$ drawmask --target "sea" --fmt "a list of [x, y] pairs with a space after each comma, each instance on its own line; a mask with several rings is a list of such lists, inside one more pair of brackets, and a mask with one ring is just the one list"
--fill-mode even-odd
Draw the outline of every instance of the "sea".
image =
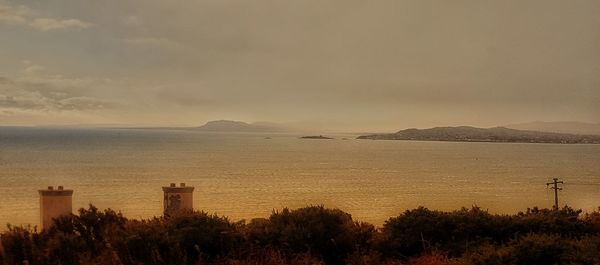
[[535, 206], [551, 208], [554, 202], [554, 192], [545, 185], [555, 177], [565, 181], [559, 193], [559, 204], [593, 212], [600, 204], [600, 145], [450, 142], [374, 140], [357, 140], [355, 134], [331, 134], [336, 139], [301, 139], [299, 134], [277, 133], [226, 133], [160, 129], [101, 129], [14, 127], [0, 127], [0, 230], [6, 229], [6, 224], [39, 226], [39, 189], [60, 185], [73, 190], [73, 210], [92, 204], [101, 209], [110, 208], [121, 212], [128, 218], [144, 219], [162, 215], [162, 187], [181, 182], [194, 187], [194, 209], [229, 217], [233, 221], [267, 218], [274, 211], [317, 205], [340, 209], [351, 214], [355, 220], [368, 222], [380, 226], [391, 217], [420, 206], [438, 210], [451, 210], [475, 206], [499, 214], [516, 213]]

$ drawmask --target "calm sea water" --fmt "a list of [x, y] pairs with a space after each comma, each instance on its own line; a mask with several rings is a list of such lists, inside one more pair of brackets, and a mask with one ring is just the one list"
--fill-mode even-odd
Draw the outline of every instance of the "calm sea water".
[[600, 206], [600, 145], [518, 144], [355, 140], [346, 135], [334, 140], [298, 139], [298, 135], [266, 134], [207, 133], [186, 131], [118, 129], [65, 129], [0, 127], [0, 223], [37, 225], [39, 221], [38, 189], [60, 185], [74, 189], [74, 207], [79, 208], [91, 203], [101, 208], [114, 208], [133, 218], [146, 218], [161, 214], [162, 186], [175, 182], [183, 182], [196, 187], [194, 203], [196, 209], [228, 216], [235, 220], [267, 216], [275, 209], [322, 204], [348, 211], [356, 219], [380, 225], [389, 217], [418, 206], [447, 210], [474, 205], [500, 213], [512, 213], [534, 206], [552, 207], [553, 193], [544, 185], [555, 176], [565, 180], [564, 190], [560, 194], [561, 202], [588, 211]]

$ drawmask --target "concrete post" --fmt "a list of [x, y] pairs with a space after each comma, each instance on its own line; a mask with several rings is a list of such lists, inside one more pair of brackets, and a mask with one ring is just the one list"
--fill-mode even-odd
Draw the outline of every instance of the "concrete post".
[[164, 204], [163, 202], [165, 216], [172, 215], [178, 212], [185, 211], [193, 211], [193, 194], [194, 186], [186, 186], [185, 183], [180, 183], [180, 186], [176, 186], [176, 183], [171, 183], [169, 187], [162, 187], [164, 194]]
[[65, 190], [61, 185], [55, 190], [53, 186], [49, 186], [47, 189], [38, 191], [40, 195], [40, 223], [43, 229], [47, 229], [53, 225], [53, 220], [61, 216], [66, 215], [72, 214], [72, 198], [73, 190]]

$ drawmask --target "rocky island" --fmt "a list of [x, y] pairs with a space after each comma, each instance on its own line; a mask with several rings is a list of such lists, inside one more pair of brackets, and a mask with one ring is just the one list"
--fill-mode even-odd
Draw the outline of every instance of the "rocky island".
[[360, 136], [356, 139], [386, 140], [409, 140], [432, 141], [447, 141], [470, 142], [495, 142], [518, 143], [553, 143], [576, 144], [600, 144], [600, 135], [583, 135], [532, 131], [512, 129], [503, 127], [483, 128], [479, 128], [467, 126], [461, 126], [457, 127], [438, 127], [427, 129], [408, 129], [399, 131], [395, 133], [381, 134], [374, 134]]
[[299, 137], [302, 139], [334, 139], [334, 138], [322, 136], [323, 135], [320, 135], [316, 136], [307, 136]]

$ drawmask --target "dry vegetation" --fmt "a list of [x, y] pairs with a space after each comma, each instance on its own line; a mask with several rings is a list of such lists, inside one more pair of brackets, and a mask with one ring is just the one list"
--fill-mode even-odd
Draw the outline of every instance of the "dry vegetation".
[[101, 211], [92, 206], [87, 209], [80, 209], [78, 214], [57, 219], [53, 228], [41, 232], [29, 227], [11, 227], [1, 235], [0, 259], [5, 264], [207, 264], [230, 265], [274, 265], [281, 264], [304, 265], [328, 264], [421, 265], [498, 264], [600, 264], [600, 212], [582, 215], [579, 210], [566, 207], [558, 211], [534, 208], [514, 215], [494, 215], [475, 207], [451, 212], [434, 211], [423, 208], [410, 210], [390, 219], [379, 230], [370, 224], [353, 221], [351, 215], [340, 210], [315, 206], [275, 212], [267, 219], [255, 219], [248, 222], [233, 222], [224, 217], [198, 212], [191, 212], [176, 216], [156, 218], [148, 220], [131, 220], [109, 209]]

